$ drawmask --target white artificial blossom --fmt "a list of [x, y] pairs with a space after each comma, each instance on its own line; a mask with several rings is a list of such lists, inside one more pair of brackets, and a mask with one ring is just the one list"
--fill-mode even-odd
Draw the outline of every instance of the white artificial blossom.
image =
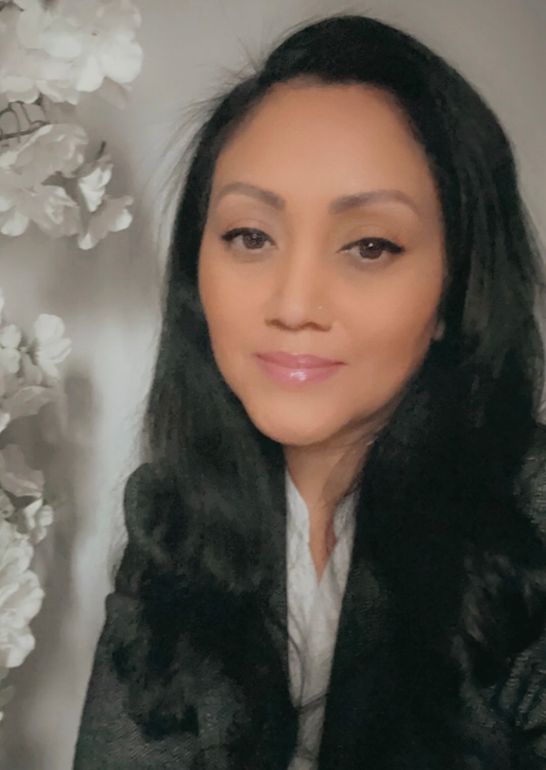
[[[53, 519], [53, 509], [45, 500], [45, 481], [43, 471], [29, 467], [20, 445], [11, 441], [5, 441], [3, 434], [10, 424], [18, 418], [35, 416], [45, 404], [55, 401], [59, 396], [60, 365], [70, 353], [71, 343], [64, 335], [64, 323], [57, 316], [42, 314], [34, 322], [32, 335], [28, 340], [15, 324], [7, 322], [3, 314], [4, 299], [0, 290], [0, 686], [6, 676], [8, 669], [20, 665], [34, 648], [34, 638], [29, 627], [30, 621], [40, 610], [44, 594], [37, 576], [30, 568], [34, 547], [44, 538]], [[13, 695], [13, 687], [0, 689], [0, 721], [3, 715], [2, 708]]]
[[[131, 83], [140, 72], [143, 53], [134, 36], [142, 18], [132, 0], [61, 0], [51, 3], [44, 0], [0, 0], [0, 235], [15, 237], [22, 235], [32, 224], [53, 238], [75, 236], [79, 248], [86, 250], [93, 248], [110, 233], [126, 229], [132, 221], [131, 196], [112, 197], [108, 191], [113, 165], [104, 143], [93, 154], [87, 133], [76, 119], [76, 108], [82, 97], [95, 93], [118, 106], [124, 106]], [[65, 120], [54, 121], [55, 105], [64, 104]], [[73, 122], [65, 119], [71, 112], [75, 115]]]
[[[0, 0], [0, 237], [19, 237], [33, 226], [52, 238], [73, 237], [81, 250], [91, 250], [110, 233], [126, 229], [132, 221], [131, 196], [113, 197], [109, 191], [115, 165], [103, 141], [94, 149], [87, 132], [77, 119], [77, 107], [82, 98], [96, 94], [117, 106], [124, 107], [132, 83], [141, 70], [143, 52], [135, 38], [142, 16], [132, 0]], [[29, 624], [40, 610], [45, 593], [31, 567], [35, 547], [43, 540], [55, 516], [42, 470], [30, 467], [20, 446], [11, 437], [10, 427], [18, 418], [31, 418], [62, 394], [61, 365], [72, 349], [61, 318], [48, 314], [39, 315], [29, 336], [4, 317], [4, 297], [0, 287], [0, 721], [15, 689], [5, 683], [10, 669], [21, 665], [36, 645]]]

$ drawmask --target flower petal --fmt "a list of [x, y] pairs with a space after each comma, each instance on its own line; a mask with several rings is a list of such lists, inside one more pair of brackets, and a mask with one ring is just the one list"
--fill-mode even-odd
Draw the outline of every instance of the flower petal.
[[51, 378], [55, 380], [59, 378], [58, 366], [69, 354], [71, 350], [71, 341], [63, 336], [65, 329], [63, 321], [57, 316], [46, 314], [41, 314], [34, 324], [35, 339], [33, 343], [34, 358], [39, 367]]
[[11, 420], [11, 415], [6, 411], [2, 409], [0, 409], [0, 433], [2, 433], [10, 422]]
[[20, 353], [18, 350], [11, 348], [0, 348], [0, 369], [2, 369], [9, 374], [15, 375], [19, 371], [20, 363]]
[[82, 170], [83, 174], [78, 179], [78, 187], [85, 201], [87, 208], [90, 212], [96, 211], [102, 202], [105, 194], [105, 190], [112, 177], [112, 171], [113, 165], [108, 155], [104, 153], [95, 163], [89, 164]]
[[3, 408], [9, 415], [12, 420], [22, 417], [31, 416], [37, 414], [44, 405], [53, 401], [56, 397], [55, 392], [50, 388], [39, 386], [26, 386], [19, 389], [11, 396], [5, 399], [3, 403]]
[[97, 90], [102, 84], [105, 75], [97, 56], [89, 54], [79, 62], [79, 66], [77, 70], [74, 84], [77, 90], [83, 92], [92, 92]]
[[95, 214], [89, 219], [87, 232], [78, 239], [79, 246], [83, 249], [88, 249], [92, 248], [110, 232], [116, 232], [127, 228], [130, 224], [132, 220], [132, 214], [126, 207], [134, 202], [130, 196], [125, 196], [116, 199], [106, 197], [103, 203]]
[[9, 324], [0, 329], [0, 347], [15, 349], [21, 344], [22, 334], [19, 328], [14, 324]]
[[30, 222], [29, 217], [22, 213], [14, 209], [7, 214], [0, 216], [0, 231], [3, 235], [15, 237], [23, 234], [26, 230]]
[[137, 77], [141, 70], [142, 65], [143, 53], [141, 46], [134, 41], [118, 41], [118, 45], [114, 46], [110, 46], [100, 53], [100, 62], [104, 71], [105, 76], [118, 83], [123, 84], [127, 84], [133, 81]]

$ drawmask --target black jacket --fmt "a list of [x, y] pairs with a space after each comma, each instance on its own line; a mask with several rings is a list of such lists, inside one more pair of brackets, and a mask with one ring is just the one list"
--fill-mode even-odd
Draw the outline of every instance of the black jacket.
[[[389, 602], [366, 562], [352, 560], [342, 607], [326, 708], [319, 762], [320, 770], [345, 770], [361, 768], [377, 770], [546, 770], [546, 628], [538, 639], [514, 658], [505, 677], [484, 688], [466, 685], [460, 694], [464, 726], [456, 755], [451, 753], [431, 713], [425, 726], [422, 715], [412, 709], [410, 701], [392, 706], [388, 684], [389, 648], [386, 629]], [[113, 671], [111, 656], [114, 647], [135, 620], [137, 603], [135, 596], [139, 561], [139, 544], [146, 515], [149, 466], [140, 466], [127, 482], [124, 505], [129, 540], [115, 579], [115, 590], [106, 597], [106, 620], [99, 639], [80, 724], [73, 770], [191, 770], [198, 768], [217, 770], [231, 766], [222, 752], [214, 749], [229, 735], [230, 685], [221, 679], [197, 680], [194, 695], [196, 726], [185, 734], [172, 734], [159, 740], [146, 741], [126, 711], [126, 690]], [[538, 527], [546, 545], [546, 431], [541, 429], [536, 443], [525, 464], [522, 480], [528, 514]], [[269, 642], [276, 651], [275, 658], [263, 651], [265, 667], [280, 659], [281, 666], [270, 665], [271, 676], [288, 694], [288, 670], [286, 640], [272, 633]], [[272, 601], [286, 610], [285, 555], [281, 548], [277, 584]], [[281, 710], [272, 710], [268, 733], [281, 736], [287, 724]], [[428, 659], [424, 653], [419, 676], [432, 691], [434, 669], [427, 670]], [[272, 748], [266, 767], [285, 770], [287, 764], [276, 757]], [[353, 666], [356, 652], [363, 665]], [[242, 758], [238, 769], [247, 766]]]

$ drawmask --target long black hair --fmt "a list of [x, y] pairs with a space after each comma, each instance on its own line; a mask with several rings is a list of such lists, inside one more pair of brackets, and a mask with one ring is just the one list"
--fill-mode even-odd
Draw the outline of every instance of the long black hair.
[[[426, 649], [431, 659], [454, 658], [467, 679], [485, 686], [497, 679], [516, 653], [537, 636], [544, 608], [543, 594], [530, 579], [544, 558], [541, 543], [526, 514], [520, 480], [526, 457], [537, 438], [536, 415], [542, 391], [543, 347], [534, 310], [537, 291], [542, 285], [537, 243], [520, 193], [510, 142], [493, 112], [472, 86], [444, 60], [408, 34], [372, 18], [340, 13], [295, 30], [269, 54], [260, 68], [213, 101], [208, 116], [191, 142], [191, 159], [178, 205], [166, 273], [163, 325], [144, 427], [147, 460], [153, 473], [157, 501], [151, 512], [138, 587], [142, 623], [117, 657], [121, 675], [132, 679], [131, 713], [150, 737], [188, 729], [190, 716], [184, 708], [193, 660], [226, 673], [239, 688], [243, 713], [249, 714], [247, 757], [258, 756], [268, 709], [275, 698], [273, 683], [249, 666], [252, 646], [264, 641], [249, 631], [251, 619], [263, 613], [276, 568], [273, 545], [284, 537], [285, 491], [283, 448], [258, 430], [223, 379], [214, 361], [197, 283], [198, 256], [216, 158], [240, 124], [276, 84], [303, 78], [322, 84], [368, 83], [392, 94], [404, 111], [413, 135], [425, 151], [441, 202], [449, 274], [440, 311], [446, 327], [443, 339], [433, 343], [388, 424], [382, 429], [358, 474], [357, 521], [353, 561], [365, 557], [394, 597], [399, 633], [395, 635], [401, 672], [417, 671], [409, 662]], [[278, 740], [288, 757], [295, 740], [295, 716]], [[429, 712], [442, 710], [441, 679], [433, 696], [429, 694]], [[419, 692], [419, 682], [399, 673], [408, 691]]]

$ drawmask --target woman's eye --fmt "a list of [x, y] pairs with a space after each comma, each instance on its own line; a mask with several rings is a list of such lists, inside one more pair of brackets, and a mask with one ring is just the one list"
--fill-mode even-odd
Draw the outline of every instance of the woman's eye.
[[393, 254], [401, 253], [404, 249], [393, 242], [383, 238], [378, 238], [366, 237], [349, 244], [342, 249], [344, 251], [350, 251], [356, 248], [357, 257], [363, 261], [376, 261], [380, 259], [385, 250]]
[[244, 248], [248, 250], [252, 250], [256, 251], [261, 249], [266, 242], [271, 242], [271, 240], [265, 233], [260, 230], [242, 227], [233, 229], [225, 233], [220, 238], [231, 246], [239, 237]]
[[[394, 254], [402, 252], [403, 248], [392, 242], [383, 238], [378, 238], [366, 237], [353, 242], [344, 247], [341, 251], [351, 251], [356, 249], [357, 257], [360, 261], [366, 262], [379, 261], [384, 251]], [[237, 243], [240, 238], [240, 244], [244, 250], [251, 251], [260, 251], [268, 243], [273, 243], [270, 237], [260, 230], [251, 228], [239, 227], [228, 231], [221, 236], [222, 240], [230, 246]]]

